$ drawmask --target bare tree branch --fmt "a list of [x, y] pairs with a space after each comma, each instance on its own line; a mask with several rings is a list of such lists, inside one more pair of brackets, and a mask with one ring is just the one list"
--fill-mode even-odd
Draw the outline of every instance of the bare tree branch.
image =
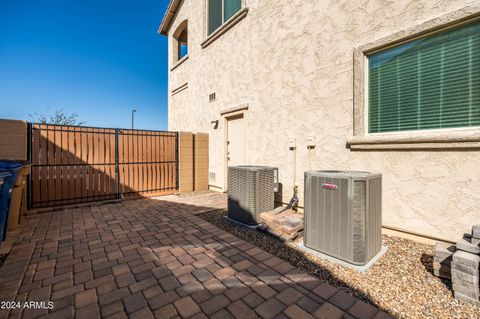
[[68, 125], [73, 126], [80, 126], [86, 123], [78, 119], [78, 114], [74, 113], [68, 113], [64, 112], [63, 108], [56, 110], [53, 114], [49, 113], [49, 107], [47, 107], [46, 111], [40, 113], [36, 111], [33, 115], [29, 113], [29, 116], [34, 122], [44, 124]]

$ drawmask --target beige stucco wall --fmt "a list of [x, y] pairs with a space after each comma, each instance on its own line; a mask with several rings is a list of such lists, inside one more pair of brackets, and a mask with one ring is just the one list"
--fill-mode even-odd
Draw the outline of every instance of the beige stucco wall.
[[[210, 152], [209, 171], [216, 174], [215, 180], [209, 180], [213, 186], [224, 187], [225, 143], [225, 124], [220, 111], [246, 103], [248, 159], [248, 163], [279, 166], [284, 202], [291, 198], [293, 185], [293, 152], [288, 149], [288, 139], [295, 136], [297, 143], [296, 182], [303, 194], [303, 173], [309, 166], [313, 169], [346, 169], [369, 170], [383, 173], [383, 224], [450, 240], [457, 240], [472, 224], [480, 222], [480, 150], [468, 151], [455, 150], [433, 151], [351, 151], [346, 146], [346, 140], [353, 136], [353, 55], [354, 49], [426, 21], [478, 2], [465, 0], [355, 1], [277, 1], [247, 0], [248, 15], [230, 30], [203, 50], [200, 44], [205, 38], [205, 0], [184, 0], [169, 32], [170, 36], [182, 21], [189, 19], [189, 59], [169, 74], [170, 92], [188, 81], [188, 89], [169, 97], [169, 130], [207, 132], [210, 138]], [[315, 135], [317, 147], [308, 154], [306, 143], [308, 135]], [[217, 101], [209, 104], [208, 93], [216, 92]], [[220, 120], [218, 130], [213, 128], [212, 120]], [[170, 46], [169, 65], [174, 66]]]

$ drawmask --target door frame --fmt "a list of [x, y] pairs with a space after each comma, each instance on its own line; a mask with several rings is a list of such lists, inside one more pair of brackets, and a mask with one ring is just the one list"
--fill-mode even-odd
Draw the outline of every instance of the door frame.
[[248, 107], [246, 108], [238, 109], [230, 111], [222, 114], [224, 127], [224, 144], [223, 142], [224, 148], [224, 177], [223, 181], [224, 185], [224, 191], [228, 190], [228, 121], [233, 120], [238, 117], [243, 115], [243, 118], [245, 122], [245, 141], [246, 145], [245, 152], [245, 158], [248, 159], [248, 120], [247, 113]]

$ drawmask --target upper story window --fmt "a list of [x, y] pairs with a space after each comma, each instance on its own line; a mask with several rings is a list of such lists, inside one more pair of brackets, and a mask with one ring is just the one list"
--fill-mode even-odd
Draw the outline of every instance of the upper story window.
[[173, 35], [173, 40], [174, 44], [173, 47], [174, 52], [173, 56], [177, 59], [173, 62], [177, 62], [184, 58], [184, 57], [188, 55], [188, 21], [186, 20], [179, 25]]
[[372, 133], [480, 126], [480, 21], [448, 29], [403, 43], [375, 53], [368, 55], [368, 132]]
[[242, 0], [208, 0], [208, 5], [207, 9], [208, 17], [208, 36], [212, 33], [217, 29], [225, 22], [241, 9], [242, 5]]
[[182, 59], [182, 58], [188, 54], [188, 33], [186, 28], [180, 35], [178, 39], [178, 60]]

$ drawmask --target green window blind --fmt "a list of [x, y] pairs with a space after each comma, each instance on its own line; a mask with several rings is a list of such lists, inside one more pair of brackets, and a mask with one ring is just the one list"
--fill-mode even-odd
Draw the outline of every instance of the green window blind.
[[237, 12], [241, 9], [241, 0], [224, 0], [224, 21], [226, 21], [231, 17]]
[[368, 108], [368, 124], [370, 133], [462, 127], [480, 126], [480, 23], [476, 22], [402, 44], [375, 54], [368, 56], [369, 77]]
[[214, 31], [241, 9], [241, 0], [208, 0], [208, 34], [210, 34]]
[[222, 25], [223, 21], [222, 12], [223, 0], [209, 0], [208, 5], [208, 34], [210, 34]]

